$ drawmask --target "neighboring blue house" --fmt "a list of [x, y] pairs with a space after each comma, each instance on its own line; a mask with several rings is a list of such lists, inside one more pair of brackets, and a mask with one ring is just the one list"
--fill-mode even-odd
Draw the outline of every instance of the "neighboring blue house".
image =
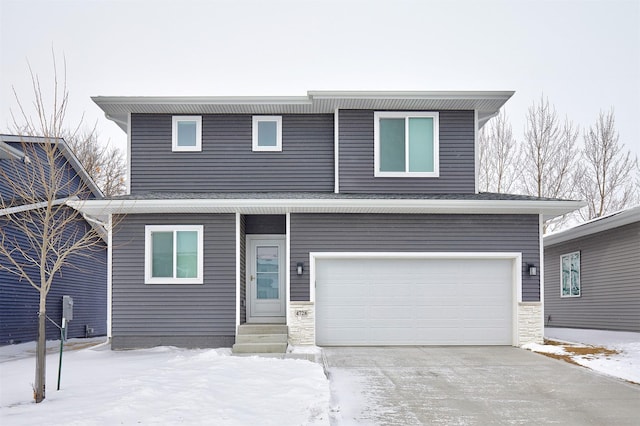
[[496, 114], [514, 92], [312, 92], [299, 97], [94, 97], [94, 102], [128, 134], [129, 195], [73, 204], [88, 214], [119, 222], [110, 236], [113, 242], [110, 323], [113, 349], [170, 345], [193, 347], [233, 346], [236, 352], [283, 350], [287, 344], [348, 345], [519, 345], [543, 338], [543, 307], [540, 284], [543, 221], [581, 207], [580, 202], [478, 192], [477, 131]]
[[[73, 267], [64, 267], [61, 274], [56, 276], [47, 297], [47, 316], [60, 325], [62, 313], [62, 295], [70, 295], [74, 300], [73, 320], [69, 323], [67, 338], [107, 335], [107, 246], [105, 241], [103, 246], [91, 250], [90, 257], [76, 256], [72, 259]], [[27, 282], [0, 268], [0, 345], [32, 341], [37, 339], [38, 327], [39, 292]], [[33, 155], [42, 155], [42, 144], [49, 143], [46, 138], [0, 135], [0, 168], [13, 179], [18, 179], [25, 167], [34, 167]], [[102, 194], [62, 139], [57, 139], [57, 148], [61, 154], [58, 167], [65, 171], [65, 182], [69, 183], [69, 190], [74, 193], [79, 188], [85, 188], [89, 198], [101, 198]], [[0, 195], [7, 205], [16, 195], [6, 181], [0, 182]], [[15, 204], [10, 208], [4, 209], [0, 208], [0, 219], [16, 209], [38, 209], [36, 204]], [[89, 227], [98, 225], [85, 221], [73, 224], [68, 231], [70, 236], [75, 232], [85, 232]], [[4, 231], [8, 238], [24, 238], [18, 229], [10, 224], [3, 223]], [[51, 322], [47, 321], [47, 339], [58, 339], [61, 333]], [[65, 203], [67, 194], [63, 193], [56, 202]], [[4, 263], [9, 261], [0, 254], [0, 262]], [[39, 282], [39, 276], [34, 281]]]
[[544, 236], [545, 256], [545, 320], [547, 325], [553, 327], [585, 328], [640, 332], [640, 205], [592, 220], [561, 232]]

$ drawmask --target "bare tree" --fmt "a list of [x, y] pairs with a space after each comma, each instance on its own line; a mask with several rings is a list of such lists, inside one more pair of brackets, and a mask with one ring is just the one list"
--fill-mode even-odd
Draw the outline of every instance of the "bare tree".
[[111, 196], [125, 193], [125, 180], [126, 166], [124, 157], [121, 151], [115, 147], [100, 143], [95, 127], [89, 131], [79, 132], [73, 133], [68, 130], [64, 131], [62, 136], [76, 156], [89, 175], [102, 191], [105, 196]]
[[508, 193], [515, 187], [519, 178], [520, 170], [520, 152], [517, 148], [516, 141], [513, 136], [512, 129], [505, 112], [503, 110], [482, 129], [479, 136], [479, 157], [480, 161], [479, 184], [480, 189], [487, 192]]
[[[14, 90], [18, 112], [12, 115], [15, 128], [23, 128], [31, 134], [40, 134], [44, 140], [40, 143], [23, 143], [21, 148], [30, 161], [5, 160], [0, 168], [0, 177], [8, 187], [8, 195], [0, 198], [0, 268], [32, 286], [39, 294], [38, 331], [34, 393], [35, 402], [40, 402], [45, 399], [46, 342], [46, 302], [54, 277], [68, 267], [73, 267], [73, 258], [77, 256], [91, 256], [91, 249], [102, 245], [99, 235], [99, 230], [87, 224], [81, 213], [65, 205], [66, 200], [78, 198], [85, 199], [89, 190], [83, 185], [78, 185], [74, 170], [65, 162], [58, 137], [63, 134], [64, 124], [68, 100], [65, 77], [60, 88], [54, 54], [54, 81], [50, 105], [45, 102], [39, 79], [29, 67], [32, 80], [34, 115], [30, 115]], [[21, 234], [20, 239], [8, 229], [14, 229]]]
[[[522, 183], [524, 192], [537, 197], [560, 198], [575, 198], [576, 167], [579, 154], [575, 144], [579, 134], [579, 129], [567, 117], [562, 123], [558, 118], [555, 108], [549, 104], [548, 99], [541, 97], [540, 102], [529, 107], [526, 118], [525, 136], [522, 159], [523, 163]], [[558, 218], [554, 223], [546, 223], [545, 229], [558, 227], [567, 217]]]
[[584, 133], [584, 146], [580, 171], [579, 189], [581, 195], [588, 204], [585, 210], [581, 214], [585, 220], [596, 218], [612, 212], [620, 210], [637, 202], [639, 198], [638, 185], [634, 180], [634, 175], [638, 170], [638, 158], [632, 156], [630, 151], [624, 151], [624, 145], [619, 143], [619, 136], [615, 126], [615, 115], [612, 107], [608, 112], [600, 112], [595, 124]]

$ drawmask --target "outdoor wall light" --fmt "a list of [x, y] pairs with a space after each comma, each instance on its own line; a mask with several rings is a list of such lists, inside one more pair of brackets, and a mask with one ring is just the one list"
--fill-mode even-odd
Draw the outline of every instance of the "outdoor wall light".
[[297, 270], [297, 275], [302, 275], [304, 270], [303, 266], [303, 262], [298, 262], [296, 272]]
[[530, 276], [536, 276], [537, 274], [537, 268], [536, 266], [532, 264], [528, 264], [528, 271]]

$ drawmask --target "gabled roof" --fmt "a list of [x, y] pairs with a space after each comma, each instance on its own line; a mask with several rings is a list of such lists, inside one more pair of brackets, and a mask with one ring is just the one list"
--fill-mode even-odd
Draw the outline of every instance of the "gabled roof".
[[542, 214], [546, 220], [567, 213], [584, 206], [584, 202], [511, 195], [486, 193], [474, 194], [356, 194], [307, 192], [269, 193], [151, 193], [114, 197], [110, 199], [69, 201], [68, 204], [92, 216], [105, 219], [105, 215], [112, 213], [118, 214], [219, 213], [264, 214], [303, 213], [356, 213], [399, 214]]
[[616, 228], [633, 223], [640, 222], [640, 205], [613, 213], [602, 217], [596, 218], [566, 230], [548, 235], [544, 237], [544, 246], [549, 246], [586, 236]]
[[105, 116], [116, 123], [126, 132], [130, 113], [179, 114], [295, 114], [332, 113], [337, 109], [408, 110], [477, 110], [480, 127], [493, 116], [497, 114], [499, 110], [514, 93], [513, 91], [309, 91], [306, 96], [216, 97], [196, 96], [188, 97], [148, 97], [142, 96], [120, 97], [108, 97], [100, 96], [92, 97], [93, 101], [105, 112]]
[[62, 138], [52, 138], [28, 136], [10, 135], [0, 135], [0, 159], [17, 159], [24, 162], [26, 157], [28, 162], [29, 161], [27, 156], [19, 149], [9, 144], [10, 143], [18, 144], [23, 143], [57, 143], [57, 147], [76, 172], [83, 182], [91, 191], [96, 198], [102, 198], [103, 194], [91, 177], [88, 174], [78, 159]]

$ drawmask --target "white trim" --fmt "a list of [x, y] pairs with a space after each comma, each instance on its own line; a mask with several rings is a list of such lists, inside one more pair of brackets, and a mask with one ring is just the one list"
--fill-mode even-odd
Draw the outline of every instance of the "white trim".
[[112, 339], [112, 311], [113, 289], [113, 271], [112, 273], [113, 265], [113, 223], [112, 216], [110, 213], [108, 218], [107, 241], [107, 335], [108, 339]]
[[[518, 324], [519, 310], [519, 305], [522, 301], [522, 252], [309, 252], [310, 272], [310, 301], [315, 303], [316, 299], [315, 283], [316, 281], [316, 261], [327, 259], [433, 259], [506, 259], [512, 261], [512, 274], [513, 278], [512, 297], [512, 345], [516, 346], [519, 342], [519, 328]], [[314, 320], [314, 330], [316, 325]]]
[[475, 169], [474, 174], [474, 190], [477, 195], [479, 192], [479, 140], [478, 111], [474, 109], [474, 165]]
[[[439, 177], [439, 113], [426, 111], [376, 111], [374, 114], [374, 177]], [[405, 118], [405, 172], [396, 172], [380, 171], [380, 164], [381, 160], [380, 151], [380, 141], [379, 122], [381, 118]], [[424, 117], [433, 119], [433, 172], [414, 172], [408, 171], [409, 163], [409, 118], [415, 117]]]
[[127, 119], [127, 162], [126, 181], [125, 186], [126, 194], [131, 194], [131, 186], [132, 164], [132, 148], [131, 129], [132, 131], [131, 124], [131, 112], [129, 112]]
[[[581, 277], [582, 273], [581, 272], [581, 250], [576, 250], [571, 252], [562, 254], [560, 256], [560, 288], [560, 296], [562, 299], [569, 298], [581, 298]], [[562, 261], [563, 257], [570, 256], [575, 255], [573, 254], [578, 254], [578, 263], [579, 267], [578, 276], [579, 290], [579, 294], [575, 295], [571, 294], [571, 278], [570, 276], [569, 291], [569, 295], [563, 295], [563, 263]]]
[[[203, 262], [204, 258], [203, 245], [203, 225], [145, 225], [145, 284], [203, 284]], [[177, 251], [176, 249], [177, 239], [174, 234], [178, 231], [197, 231], [197, 245], [198, 255], [197, 276], [193, 278], [159, 277], [155, 278], [151, 276], [152, 268], [152, 245], [151, 232], [174, 232], [173, 245], [173, 256], [174, 276], [175, 270]]]
[[543, 240], [544, 226], [544, 219], [542, 213], [539, 216], [539, 265], [538, 272], [539, 270], [540, 292], [540, 301], [542, 308], [541, 310], [542, 312], [540, 320], [541, 320], [541, 325], [540, 323], [541, 330], [544, 330], [544, 325], [545, 321], [544, 314], [544, 301], [545, 291], [544, 272], [545, 268], [544, 261], [544, 244]]
[[547, 246], [558, 244], [576, 238], [588, 236], [596, 233], [605, 231], [640, 221], [640, 205], [612, 213], [606, 216], [593, 219], [584, 223], [563, 231], [544, 236], [544, 244]]
[[[252, 151], [257, 152], [282, 152], [282, 116], [276, 116], [254, 115], [252, 118]], [[259, 122], [276, 122], [276, 146], [259, 146]]]
[[285, 220], [286, 225], [285, 232], [285, 257], [286, 255], [285, 264], [286, 273], [285, 278], [285, 312], [286, 324], [290, 324], [290, 294], [291, 272], [291, 266], [290, 239], [290, 213], [286, 213]]
[[138, 213], [215, 213], [270, 214], [301, 213], [383, 213], [452, 214], [473, 212], [477, 214], [544, 214], [546, 220], [575, 210], [586, 204], [579, 201], [511, 200], [459, 200], [437, 199], [416, 199], [316, 198], [258, 199], [254, 198], [228, 199], [186, 199], [126, 200], [73, 200], [66, 203], [71, 206], [95, 217], [104, 217], [109, 213], [127, 214]]
[[[47, 207], [50, 203], [47, 201], [43, 201], [41, 202], [14, 206], [12, 207], [8, 207], [4, 209], [0, 209], [0, 216], [4, 216]], [[69, 197], [67, 198], [56, 199], [51, 202], [51, 206], [57, 206], [63, 204], [67, 204], [71, 201], [76, 201], [79, 199], [76, 197]], [[82, 210], [74, 206], [70, 206], [77, 210]]]
[[[174, 115], [172, 118], [172, 152], [198, 152], [202, 150], [202, 116], [196, 116]], [[178, 146], [178, 122], [196, 122], [196, 137], [195, 146]]]
[[240, 213], [236, 213], [235, 216], [236, 238], [236, 242], [235, 246], [236, 252], [236, 314], [236, 332], [238, 327], [240, 324], [240, 315], [241, 303], [240, 298], [241, 276], [241, 252], [240, 254], [241, 246], [240, 242], [241, 234], [241, 217]]
[[339, 108], [334, 109], [334, 193], [339, 193], [339, 187], [340, 189], [339, 180]]

